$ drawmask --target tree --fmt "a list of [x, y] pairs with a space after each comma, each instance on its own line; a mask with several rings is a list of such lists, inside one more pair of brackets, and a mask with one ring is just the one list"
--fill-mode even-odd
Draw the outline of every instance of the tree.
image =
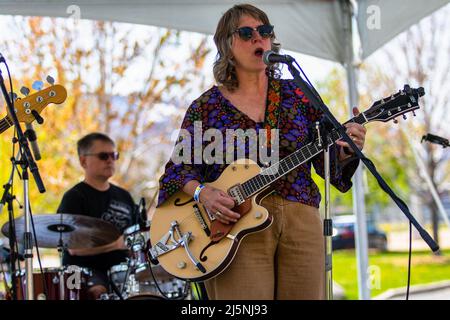
[[[43, 160], [38, 162], [47, 192], [40, 196], [30, 180], [32, 207], [35, 212], [54, 212], [64, 192], [83, 177], [76, 152], [76, 141], [83, 135], [93, 131], [101, 131], [107, 133], [116, 141], [121, 157], [114, 180], [131, 191], [134, 197], [152, 197], [158, 177], [159, 170], [167, 158], [172, 146], [170, 135], [179, 122], [190, 101], [189, 96], [201, 91], [209, 84], [208, 77], [202, 72], [206, 58], [210, 51], [207, 38], [161, 28], [99, 21], [81, 21], [66, 19], [6, 17], [8, 28], [23, 37], [11, 37], [4, 42], [7, 61], [11, 69], [16, 93], [22, 84], [31, 87], [32, 79], [41, 79], [50, 74], [68, 90], [67, 102], [60, 106], [49, 106], [41, 113], [46, 122], [41, 126], [35, 126]], [[9, 178], [9, 167], [10, 143], [13, 131], [10, 129], [0, 137], [2, 182]], [[17, 197], [21, 198], [21, 188], [17, 188]]]
[[[383, 69], [376, 70], [368, 66], [375, 61], [369, 60], [363, 73], [366, 92], [371, 96], [380, 93], [391, 92], [406, 83], [414, 87], [421, 86], [425, 88], [426, 95], [421, 99], [421, 108], [415, 121], [409, 121], [401, 126], [407, 126], [406, 131], [393, 130], [393, 138], [388, 145], [398, 153], [399, 163], [403, 169], [401, 173], [407, 176], [412, 191], [420, 197], [423, 203], [427, 205], [431, 212], [434, 239], [438, 242], [438, 225], [439, 217], [437, 207], [423, 178], [417, 171], [417, 166], [411, 156], [408, 139], [419, 140], [415, 133], [419, 136], [428, 133], [432, 133], [446, 137], [450, 135], [448, 108], [450, 104], [450, 98], [448, 94], [450, 87], [450, 64], [449, 57], [450, 49], [449, 36], [450, 24], [447, 18], [450, 8], [447, 7], [409, 29], [406, 33], [402, 35], [390, 46], [374, 58], [379, 64], [384, 63]], [[450, 174], [449, 166], [440, 147], [430, 144], [424, 144], [426, 152], [424, 159], [430, 177], [438, 191]]]

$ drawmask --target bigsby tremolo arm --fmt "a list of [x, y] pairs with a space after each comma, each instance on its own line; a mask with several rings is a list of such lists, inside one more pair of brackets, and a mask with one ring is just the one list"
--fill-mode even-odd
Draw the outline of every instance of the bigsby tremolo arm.
[[179, 227], [179, 223], [176, 221], [172, 221], [171, 226], [168, 232], [161, 239], [156, 245], [149, 249], [150, 254], [154, 259], [177, 248], [181, 246], [185, 249], [188, 256], [191, 261], [202, 273], [206, 273], [206, 270], [203, 266], [193, 255], [189, 248], [189, 240], [193, 239], [192, 232], [189, 232], [182, 234]]

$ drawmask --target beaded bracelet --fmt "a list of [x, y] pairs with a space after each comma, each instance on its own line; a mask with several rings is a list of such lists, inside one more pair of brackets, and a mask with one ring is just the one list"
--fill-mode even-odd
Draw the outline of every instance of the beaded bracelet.
[[196, 188], [193, 196], [194, 200], [198, 203], [200, 202], [199, 200], [199, 196], [201, 191], [205, 186], [201, 184], [199, 184]]

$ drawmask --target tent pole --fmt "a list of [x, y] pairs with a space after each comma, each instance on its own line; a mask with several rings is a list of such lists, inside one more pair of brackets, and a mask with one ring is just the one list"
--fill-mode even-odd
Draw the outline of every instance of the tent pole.
[[417, 165], [420, 173], [426, 182], [431, 194], [442, 217], [446, 224], [450, 227], [450, 222], [444, 207], [438, 193], [436, 188], [433, 183], [429, 173], [423, 160], [419, 153], [419, 150], [424, 151], [424, 149], [419, 143], [414, 143], [410, 137], [406, 133], [404, 128], [402, 126], [402, 131], [409, 143], [415, 159]]
[[[353, 211], [356, 218], [355, 229], [355, 247], [357, 262], [358, 290], [360, 300], [370, 300], [370, 288], [368, 278], [368, 242], [366, 216], [364, 195], [363, 176], [362, 165], [360, 164], [357, 169], [353, 178], [353, 186], [352, 190], [353, 200]], [[351, 118], [353, 115], [352, 108], [358, 105], [358, 97], [356, 73], [356, 67], [354, 63], [354, 53], [352, 27], [352, 10], [350, 1], [343, 1], [344, 13], [344, 34], [346, 46], [346, 50], [344, 66], [346, 70], [348, 88], [349, 92], [349, 111]]]

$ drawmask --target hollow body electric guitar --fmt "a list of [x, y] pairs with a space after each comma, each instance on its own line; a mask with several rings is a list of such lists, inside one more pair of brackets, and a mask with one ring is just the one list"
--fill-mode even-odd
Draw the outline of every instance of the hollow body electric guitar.
[[[318, 136], [315, 140], [297, 150], [277, 163], [263, 169], [254, 161], [247, 159], [240, 159], [230, 164], [216, 181], [206, 184], [227, 192], [234, 199], [236, 206], [232, 209], [242, 216], [236, 223], [224, 224], [219, 221], [200, 204], [195, 202], [192, 197], [181, 191], [173, 195], [157, 208], [151, 221], [150, 236], [151, 246], [148, 253], [153, 260], [157, 260], [166, 271], [178, 278], [195, 281], [203, 281], [216, 276], [226, 269], [233, 259], [244, 236], [250, 233], [261, 231], [270, 226], [272, 222], [272, 218], [269, 212], [260, 204], [265, 195], [269, 193], [272, 183], [289, 172], [322, 152], [323, 148]], [[406, 118], [404, 114], [419, 108], [418, 100], [424, 93], [423, 88], [413, 89], [406, 85], [404, 89], [389, 97], [375, 102], [369, 109], [348, 121], [363, 124], [374, 121], [386, 122], [400, 115]], [[329, 147], [342, 137], [333, 129], [328, 139]]]

